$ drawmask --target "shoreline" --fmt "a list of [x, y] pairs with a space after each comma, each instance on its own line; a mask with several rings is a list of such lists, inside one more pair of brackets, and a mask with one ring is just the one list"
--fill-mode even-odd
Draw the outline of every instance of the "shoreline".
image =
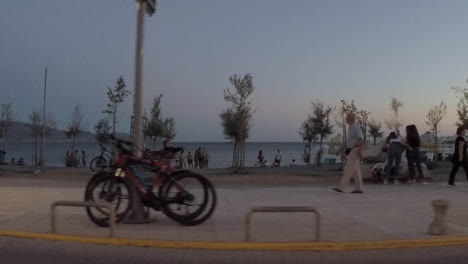
[[[269, 187], [294, 186], [321, 186], [328, 185], [332, 186], [336, 184], [342, 175], [339, 165], [329, 165], [321, 167], [300, 166], [282, 167], [247, 167], [243, 173], [234, 174], [231, 169], [214, 169], [192, 170], [197, 173], [202, 174], [212, 181], [215, 186], [219, 187], [223, 187], [261, 186]], [[95, 173], [86, 168], [48, 167], [42, 172], [36, 173], [33, 167], [22, 167], [6, 165], [0, 167], [0, 184], [12, 184], [16, 180], [22, 181], [22, 185], [26, 185], [29, 181], [51, 185], [83, 186]], [[451, 167], [451, 163], [445, 162], [440, 162], [438, 167], [429, 171], [430, 182], [445, 182], [448, 178]], [[376, 184], [369, 181], [371, 176], [370, 171], [374, 164], [362, 164], [363, 179], [366, 184]], [[458, 182], [464, 178], [462, 175], [458, 175]]]

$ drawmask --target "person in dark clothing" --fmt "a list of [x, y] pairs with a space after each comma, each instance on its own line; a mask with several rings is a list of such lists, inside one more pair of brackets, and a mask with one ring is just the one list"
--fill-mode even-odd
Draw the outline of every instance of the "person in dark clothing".
[[412, 182], [416, 182], [416, 178], [415, 165], [416, 165], [418, 171], [419, 177], [422, 181], [423, 184], [425, 184], [423, 171], [421, 166], [420, 147], [420, 137], [416, 126], [413, 124], [406, 127], [406, 152], [408, 164], [408, 167], [410, 175], [410, 179]]
[[450, 175], [448, 183], [449, 186], [456, 186], [454, 182], [455, 181], [455, 177], [457, 173], [460, 166], [464, 169], [467, 178], [468, 180], [468, 174], [467, 151], [467, 145], [465, 140], [466, 130], [464, 126], [459, 126], [456, 131], [457, 137], [455, 141], [455, 148], [454, 153], [452, 157], [452, 161], [453, 165]]
[[[399, 174], [399, 169], [400, 165], [401, 157], [404, 151], [404, 147], [401, 139], [399, 135], [395, 132], [391, 132], [387, 138], [386, 142], [387, 154], [387, 164], [386, 173], [385, 177], [384, 184], [388, 184], [389, 179], [392, 183], [394, 180], [393, 176], [398, 178]], [[394, 171], [394, 175], [391, 175], [392, 169], [395, 161]]]

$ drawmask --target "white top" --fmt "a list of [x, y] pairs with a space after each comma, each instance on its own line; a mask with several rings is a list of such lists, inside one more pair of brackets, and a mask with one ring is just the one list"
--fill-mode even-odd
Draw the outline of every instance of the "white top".
[[390, 139], [389, 142], [389, 144], [396, 143], [402, 143], [402, 140], [400, 136], [398, 136], [398, 137], [394, 139]]
[[358, 125], [355, 123], [351, 125], [350, 125], [348, 129], [347, 137], [346, 148], [352, 148], [356, 146], [358, 142], [358, 139], [363, 139], [363, 135], [362, 128]]
[[275, 160], [280, 160], [281, 162], [282, 157], [280, 153], [278, 153], [277, 155], [276, 153]]

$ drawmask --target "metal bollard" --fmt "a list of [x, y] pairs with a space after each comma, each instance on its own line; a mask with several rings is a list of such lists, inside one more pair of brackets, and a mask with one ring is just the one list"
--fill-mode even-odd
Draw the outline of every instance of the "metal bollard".
[[108, 208], [110, 216], [109, 223], [109, 228], [110, 226], [109, 233], [109, 237], [113, 237], [115, 232], [116, 218], [115, 210], [111, 204], [94, 202], [72, 201], [57, 201], [51, 204], [51, 233], [55, 233], [56, 230], [55, 225], [56, 227], [55, 220], [55, 208], [58, 206], [65, 206], [84, 207]]
[[293, 206], [289, 206], [271, 207], [268, 206], [264, 207], [254, 207], [247, 213], [245, 223], [245, 241], [250, 241], [250, 227], [251, 217], [253, 213], [264, 212], [272, 213], [275, 212], [310, 212], [316, 214], [316, 241], [320, 241], [320, 235], [321, 219], [320, 214], [318, 210], [312, 207]]
[[450, 202], [446, 200], [433, 200], [431, 204], [432, 204], [434, 212], [434, 218], [429, 227], [429, 229], [428, 233], [434, 235], [444, 235], [448, 234], [448, 224], [446, 220], [446, 216], [448, 209], [450, 206]]

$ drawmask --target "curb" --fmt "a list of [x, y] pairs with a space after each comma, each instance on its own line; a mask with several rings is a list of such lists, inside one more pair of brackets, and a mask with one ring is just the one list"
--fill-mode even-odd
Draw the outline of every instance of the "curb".
[[125, 246], [145, 247], [167, 249], [191, 249], [216, 250], [283, 251], [344, 251], [367, 250], [397, 249], [439, 247], [464, 245], [468, 244], [468, 236], [463, 236], [405, 240], [360, 241], [346, 242], [245, 242], [214, 242], [192, 241], [151, 240], [135, 239], [74, 236], [45, 233], [40, 233], [0, 230], [0, 236], [31, 239], [35, 239], [93, 244]]

